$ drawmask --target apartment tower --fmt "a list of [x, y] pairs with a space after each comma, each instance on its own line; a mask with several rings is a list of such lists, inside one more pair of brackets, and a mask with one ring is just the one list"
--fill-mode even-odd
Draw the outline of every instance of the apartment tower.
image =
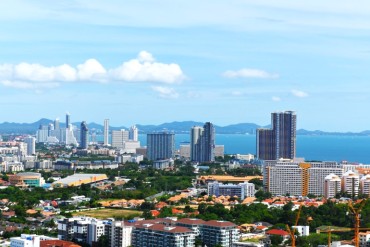
[[284, 159], [292, 159], [295, 157], [296, 147], [296, 116], [295, 112], [291, 111], [287, 111], [283, 112], [276, 112], [271, 114], [271, 128], [267, 129], [263, 128], [257, 129], [256, 141], [257, 151], [257, 158], [263, 160], [275, 160], [283, 158]]

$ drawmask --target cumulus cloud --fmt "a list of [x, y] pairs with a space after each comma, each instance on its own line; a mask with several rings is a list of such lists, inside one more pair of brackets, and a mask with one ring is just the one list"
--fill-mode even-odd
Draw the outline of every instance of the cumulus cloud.
[[58, 86], [62, 83], [69, 82], [106, 82], [111, 81], [134, 82], [149, 82], [171, 84], [180, 82], [186, 77], [178, 64], [171, 63], [169, 64], [157, 62], [150, 52], [141, 51], [136, 58], [128, 61], [115, 68], [107, 69], [96, 59], [89, 59], [75, 67], [67, 64], [63, 64], [58, 66], [46, 66], [39, 64], [26, 63], [14, 64], [0, 64], [0, 84], [5, 86], [24, 89], [35, 88], [49, 88]]
[[291, 90], [291, 93], [296, 97], [303, 98], [308, 96], [309, 95], [305, 92], [297, 90]]
[[276, 96], [273, 96], [272, 99], [273, 101], [277, 102], [281, 101], [281, 98]]
[[278, 74], [272, 73], [267, 72], [263, 70], [253, 69], [247, 68], [243, 68], [245, 69], [235, 70], [237, 71], [229, 70], [223, 73], [223, 76], [227, 78], [258, 78], [263, 79], [278, 78], [279, 76]]
[[179, 97], [179, 94], [172, 88], [160, 86], [154, 86], [152, 87], [153, 91], [158, 92], [160, 97], [165, 98], [167, 98], [174, 99]]

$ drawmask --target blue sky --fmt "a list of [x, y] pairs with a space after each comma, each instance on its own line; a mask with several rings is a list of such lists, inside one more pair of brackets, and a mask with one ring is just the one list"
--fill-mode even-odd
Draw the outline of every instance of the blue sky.
[[366, 1], [285, 1], [281, 0], [237, 1], [205, 1], [141, 0], [127, 1], [115, 0], [99, 1], [95, 0], [41, 1], [12, 0], [0, 2], [0, 102], [3, 107], [0, 121], [23, 122], [33, 122], [43, 117], [64, 119], [65, 112], [70, 112], [73, 121], [101, 122], [108, 117], [113, 126], [138, 124], [159, 124], [165, 122], [189, 120], [214, 122], [217, 126], [251, 121], [261, 125], [270, 124], [270, 113], [274, 111], [295, 110], [298, 116], [298, 127], [312, 130], [319, 129], [329, 131], [358, 131], [370, 129], [370, 114], [366, 114], [370, 103], [370, 42], [370, 4]]

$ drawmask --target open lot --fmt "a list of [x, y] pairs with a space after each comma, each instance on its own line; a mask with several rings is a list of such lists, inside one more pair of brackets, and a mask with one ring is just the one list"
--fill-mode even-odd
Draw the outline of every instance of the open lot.
[[135, 210], [119, 209], [96, 209], [98, 210], [94, 210], [77, 212], [72, 213], [74, 217], [75, 216], [85, 216], [92, 217], [100, 219], [113, 218], [120, 218], [118, 219], [124, 218], [126, 219], [138, 216], [142, 214], [142, 212], [140, 211]]

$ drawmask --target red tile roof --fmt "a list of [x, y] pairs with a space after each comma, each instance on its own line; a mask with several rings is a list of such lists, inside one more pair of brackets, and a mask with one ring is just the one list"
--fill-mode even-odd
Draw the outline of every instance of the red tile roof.
[[221, 227], [233, 227], [237, 226], [233, 223], [228, 221], [224, 221], [210, 220], [211, 221], [207, 221], [202, 224], [208, 226]]
[[197, 225], [204, 224], [205, 221], [201, 219], [191, 218], [181, 218], [183, 219], [179, 219], [177, 222], [179, 223], [191, 225]]
[[289, 235], [289, 233], [283, 230], [277, 229], [272, 229], [268, 231], [267, 230], [266, 234], [271, 235], [276, 235], [285, 236]]

